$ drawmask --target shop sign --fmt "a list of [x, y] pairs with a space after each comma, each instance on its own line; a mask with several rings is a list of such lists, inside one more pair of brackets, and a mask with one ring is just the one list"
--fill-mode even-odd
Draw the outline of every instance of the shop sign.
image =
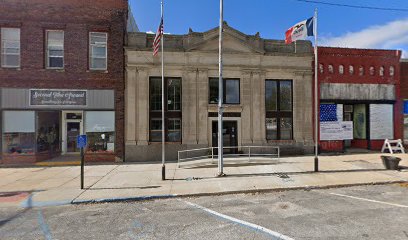
[[87, 90], [61, 90], [49, 89], [51, 90], [45, 89], [30, 89], [30, 106], [87, 106]]

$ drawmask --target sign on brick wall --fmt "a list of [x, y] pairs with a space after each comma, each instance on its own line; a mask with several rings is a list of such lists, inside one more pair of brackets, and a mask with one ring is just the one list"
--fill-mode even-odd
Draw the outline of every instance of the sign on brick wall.
[[87, 106], [87, 90], [59, 90], [51, 89], [53, 90], [39, 89], [30, 89], [30, 106]]

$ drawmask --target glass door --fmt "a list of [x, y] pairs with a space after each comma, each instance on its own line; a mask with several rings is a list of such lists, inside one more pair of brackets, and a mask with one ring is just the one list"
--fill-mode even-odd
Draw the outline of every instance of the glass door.
[[66, 129], [67, 135], [66, 133], [67, 140], [66, 138], [67, 146], [67, 150], [66, 148], [67, 153], [74, 153], [79, 152], [79, 149], [77, 148], [76, 141], [78, 134], [79, 136], [81, 132], [80, 129], [80, 122], [67, 122], [66, 125]]
[[[343, 121], [353, 121], [353, 105], [346, 105], [346, 103], [343, 107]], [[345, 149], [346, 148], [350, 148], [351, 146], [351, 140], [344, 140]]]
[[[238, 143], [237, 121], [223, 121], [223, 141], [224, 147], [236, 147], [234, 148], [230, 148], [224, 149], [224, 153], [227, 154], [236, 154], [238, 151], [238, 147], [237, 149]], [[218, 145], [218, 122], [213, 120], [212, 125], [212, 143], [213, 147], [217, 147]], [[215, 154], [218, 151], [214, 151]]]

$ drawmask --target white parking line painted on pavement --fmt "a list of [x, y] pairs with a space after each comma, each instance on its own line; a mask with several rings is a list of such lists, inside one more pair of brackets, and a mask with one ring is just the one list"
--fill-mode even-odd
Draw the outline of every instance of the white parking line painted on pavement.
[[44, 217], [41, 210], [38, 210], [38, 222], [43, 233], [46, 240], [52, 240], [52, 236], [48, 226], [45, 221]]
[[232, 217], [222, 214], [212, 210], [196, 204], [186, 201], [182, 201], [189, 205], [199, 209], [216, 216], [225, 219], [239, 224], [250, 228], [267, 234], [273, 237], [278, 240], [293, 240], [292, 238], [271, 230], [261, 226], [251, 223]]
[[388, 205], [396, 207], [407, 208], [408, 208], [408, 206], [406, 205], [404, 205], [392, 203], [380, 201], [369, 199], [363, 198], [347, 195], [340, 194], [336, 193], [331, 193], [329, 194], [334, 195], [344, 197], [355, 199], [363, 201], [366, 201], [376, 203]]

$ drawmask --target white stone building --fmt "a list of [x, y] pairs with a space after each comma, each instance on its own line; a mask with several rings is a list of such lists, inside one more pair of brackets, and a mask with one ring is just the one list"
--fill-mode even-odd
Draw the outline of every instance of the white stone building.
[[[224, 122], [224, 146], [238, 146], [280, 145], [282, 154], [291, 153], [300, 154], [313, 152], [313, 99], [312, 95], [313, 83], [313, 49], [310, 41], [298, 41], [295, 53], [295, 44], [285, 45], [284, 41], [263, 39], [258, 35], [247, 35], [230, 27], [225, 23], [223, 48], [224, 52], [224, 101], [225, 105]], [[167, 100], [166, 113], [166, 160], [177, 160], [177, 150], [216, 146], [217, 125], [218, 71], [218, 27], [206, 32], [194, 32], [190, 29], [187, 35], [165, 35], [165, 71], [166, 86], [165, 95]], [[125, 134], [126, 161], [161, 161], [161, 56], [152, 57], [152, 45], [154, 34], [138, 33], [129, 33], [128, 44], [126, 48], [126, 81]]]

